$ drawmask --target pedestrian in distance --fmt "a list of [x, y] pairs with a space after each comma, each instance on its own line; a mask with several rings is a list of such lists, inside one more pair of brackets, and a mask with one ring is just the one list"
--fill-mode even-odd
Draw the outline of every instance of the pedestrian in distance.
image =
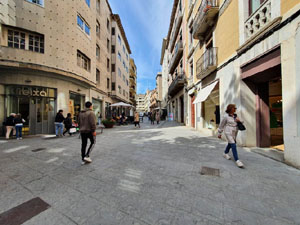
[[102, 115], [99, 111], [98, 113], [98, 124], [100, 127], [102, 120]]
[[[92, 103], [88, 101], [88, 102], [85, 103], [85, 109], [80, 112], [78, 121], [80, 130], [82, 145], [81, 144], [81, 148], [82, 166], [86, 163], [91, 163], [92, 161], [90, 157], [90, 155], [93, 149], [96, 142], [96, 117], [93, 111], [92, 110]], [[90, 140], [90, 145], [87, 151], [86, 150], [88, 139]]]
[[16, 115], [15, 113], [11, 113], [9, 117], [7, 117], [5, 123], [4, 123], [6, 127], [6, 139], [8, 140], [10, 136], [11, 132], [12, 131], [13, 131], [13, 135], [15, 135], [16, 132], [15, 127], [15, 122], [14, 120]]
[[134, 124], [136, 128], [137, 124], [140, 129], [140, 120], [139, 113], [137, 112], [135, 112], [134, 120]]
[[55, 127], [56, 137], [63, 136], [64, 123], [63, 125], [63, 123], [65, 119], [63, 115], [63, 110], [59, 110], [55, 118]]
[[151, 114], [151, 125], [154, 125], [155, 123], [156, 117], [156, 113], [153, 111]]
[[240, 121], [240, 120], [235, 113], [237, 108], [234, 104], [229, 104], [226, 109], [226, 113], [221, 122], [219, 127], [218, 132], [219, 133], [218, 138], [222, 139], [221, 138], [223, 131], [228, 142], [228, 144], [225, 150], [223, 155], [226, 159], [230, 160], [231, 158], [229, 154], [230, 149], [232, 150], [233, 156], [237, 166], [240, 168], [244, 167], [243, 163], [239, 160], [236, 143], [236, 139], [238, 132], [238, 128], [237, 123], [242, 121]]
[[67, 116], [64, 121], [65, 131], [63, 132], [63, 136], [64, 136], [66, 135], [64, 134], [68, 132], [71, 137], [72, 135], [70, 132], [71, 127], [72, 129], [73, 123], [71, 113], [68, 113]]
[[156, 113], [156, 121], [158, 125], [160, 121], [160, 114], [158, 110]]
[[25, 123], [25, 120], [23, 119], [21, 114], [19, 112], [14, 119], [15, 126], [16, 132], [16, 136], [17, 140], [22, 140], [22, 135], [23, 123]]

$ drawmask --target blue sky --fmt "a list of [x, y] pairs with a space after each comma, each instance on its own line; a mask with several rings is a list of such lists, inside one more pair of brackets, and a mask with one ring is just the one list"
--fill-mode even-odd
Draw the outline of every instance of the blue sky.
[[137, 67], [138, 77], [137, 93], [145, 93], [148, 87], [150, 89], [155, 89], [155, 79], [157, 72], [161, 71], [160, 60], [162, 39], [167, 36], [173, 2], [172, 0], [108, 0], [114, 13], [120, 15], [124, 29], [132, 51], [132, 57], [135, 61]]

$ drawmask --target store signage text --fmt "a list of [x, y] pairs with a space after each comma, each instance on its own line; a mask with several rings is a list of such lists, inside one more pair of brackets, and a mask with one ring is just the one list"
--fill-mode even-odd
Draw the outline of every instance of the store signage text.
[[22, 86], [20, 87], [9, 87], [8, 93], [11, 95], [24, 96], [41, 97], [56, 97], [55, 95], [55, 91], [56, 90], [47, 88], [39, 87], [26, 87]]

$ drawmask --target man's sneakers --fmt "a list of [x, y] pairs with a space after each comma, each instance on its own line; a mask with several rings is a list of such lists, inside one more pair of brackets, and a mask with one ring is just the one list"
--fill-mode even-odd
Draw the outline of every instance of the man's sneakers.
[[231, 158], [229, 154], [225, 154], [224, 152], [223, 156], [225, 159], [230, 160], [231, 160]]
[[90, 157], [84, 157], [84, 161], [88, 163], [91, 163], [92, 161]]
[[244, 164], [239, 160], [238, 161], [237, 159], [236, 164], [239, 168], [244, 168]]

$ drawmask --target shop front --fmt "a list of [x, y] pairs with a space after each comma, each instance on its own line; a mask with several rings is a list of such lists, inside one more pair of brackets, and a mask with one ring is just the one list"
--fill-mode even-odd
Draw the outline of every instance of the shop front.
[[84, 109], [85, 97], [85, 96], [74, 92], [70, 92], [69, 95], [69, 113], [71, 113], [72, 119], [76, 122], [78, 120], [78, 116], [80, 112], [80, 111]]
[[25, 135], [28, 134], [46, 134], [54, 132], [54, 124], [56, 108], [57, 90], [53, 88], [41, 87], [36, 86], [14, 85], [5, 85], [5, 109], [6, 117], [11, 113], [20, 113], [25, 121], [23, 130]]
[[196, 107], [202, 111], [198, 114], [200, 114], [201, 120], [203, 122], [200, 126], [200, 128], [204, 131], [211, 131], [208, 133], [212, 134], [216, 133], [218, 127], [220, 122], [220, 107], [219, 86], [219, 81], [217, 80], [209, 84], [201, 88], [201, 89], [197, 94], [197, 96], [193, 102], [193, 104], [199, 104], [202, 106], [200, 107]]
[[103, 109], [102, 111], [103, 103], [101, 100], [94, 99], [93, 97], [92, 102], [93, 106], [93, 110], [97, 118], [101, 115], [103, 119], [104, 114], [103, 116]]

